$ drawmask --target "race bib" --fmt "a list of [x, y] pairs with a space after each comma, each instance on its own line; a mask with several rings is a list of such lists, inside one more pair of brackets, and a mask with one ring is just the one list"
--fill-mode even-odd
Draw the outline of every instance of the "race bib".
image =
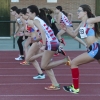
[[80, 27], [79, 31], [81, 39], [82, 38], [86, 38], [87, 36], [86, 31], [86, 27]]
[[22, 23], [20, 19], [17, 19], [17, 21], [19, 24], [23, 24]]

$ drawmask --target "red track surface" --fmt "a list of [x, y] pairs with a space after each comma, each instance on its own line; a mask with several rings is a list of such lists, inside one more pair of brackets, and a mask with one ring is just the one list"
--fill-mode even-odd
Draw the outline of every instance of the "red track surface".
[[[33, 80], [32, 77], [38, 74], [32, 65], [28, 66], [23, 66], [19, 64], [21, 62], [19, 61], [15, 61], [14, 59], [18, 54], [18, 52], [14, 51], [3, 51], [5, 52], [0, 51], [0, 100], [99, 100], [100, 98], [100, 67], [98, 63], [99, 62], [94, 62], [80, 66], [80, 88], [81, 90], [79, 94], [73, 94], [66, 92], [62, 89], [62, 86], [71, 84], [72, 82], [70, 68], [64, 65], [62, 65], [54, 69], [55, 75], [58, 81], [61, 85], [61, 90], [57, 91], [50, 91], [44, 90], [44, 87], [50, 85], [51, 83], [47, 75], [45, 80]], [[68, 51], [67, 53], [71, 58], [72, 59], [76, 56], [82, 53], [81, 51]], [[54, 57], [54, 60], [58, 60], [63, 58], [63, 56], [59, 55], [61, 56]], [[40, 62], [40, 59], [37, 60]]]

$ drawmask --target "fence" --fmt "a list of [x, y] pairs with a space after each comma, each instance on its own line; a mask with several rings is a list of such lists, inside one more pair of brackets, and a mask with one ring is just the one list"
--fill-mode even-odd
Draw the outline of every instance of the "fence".
[[[13, 49], [15, 49], [15, 40], [14, 36], [15, 30], [15, 25], [16, 21], [0, 21], [0, 23], [13, 23]], [[72, 23], [80, 23], [82, 21], [72, 21]], [[79, 43], [79, 48], [81, 48], [81, 43]]]
[[13, 23], [13, 49], [15, 49], [15, 40], [14, 36], [15, 30], [15, 25], [16, 21], [0, 21], [0, 23]]

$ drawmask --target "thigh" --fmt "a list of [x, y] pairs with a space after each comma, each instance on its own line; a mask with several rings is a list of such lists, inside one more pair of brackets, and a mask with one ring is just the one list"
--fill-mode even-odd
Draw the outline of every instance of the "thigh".
[[89, 56], [87, 52], [86, 52], [82, 54], [81, 54], [73, 59], [71, 62], [71, 66], [73, 67], [76, 66], [87, 63], [94, 61], [95, 59]]
[[22, 26], [19, 31], [22, 32], [23, 32], [25, 28]]
[[29, 58], [36, 54], [38, 51], [39, 50], [38, 43], [33, 43], [29, 49], [27, 53], [26, 58], [28, 57]]
[[24, 46], [27, 47], [28, 47], [31, 42], [31, 37], [28, 37], [25, 42]]
[[[42, 46], [43, 44], [39, 41], [38, 44], [39, 48], [43, 47]], [[42, 51], [41, 50], [42, 49], [39, 49], [39, 52], [38, 50], [37, 54], [44, 52]]]
[[73, 27], [69, 27], [70, 31], [73, 31]]
[[56, 51], [51, 51], [45, 50], [42, 57], [41, 62], [41, 67], [44, 68], [48, 65], [55, 52]]
[[57, 35], [58, 37], [58, 35], [62, 35], [66, 32], [64, 30], [60, 30]]

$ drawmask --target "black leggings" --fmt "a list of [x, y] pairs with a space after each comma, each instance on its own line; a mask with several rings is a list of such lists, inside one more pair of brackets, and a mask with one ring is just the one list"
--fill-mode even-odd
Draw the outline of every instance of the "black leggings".
[[[24, 55], [23, 47], [22, 43], [24, 40], [23, 41], [23, 36], [20, 36], [17, 41], [18, 47], [19, 47], [20, 55]], [[25, 39], [29, 38], [27, 37], [29, 36], [25, 36]], [[30, 43], [30, 45], [31, 45], [31, 44]]]

